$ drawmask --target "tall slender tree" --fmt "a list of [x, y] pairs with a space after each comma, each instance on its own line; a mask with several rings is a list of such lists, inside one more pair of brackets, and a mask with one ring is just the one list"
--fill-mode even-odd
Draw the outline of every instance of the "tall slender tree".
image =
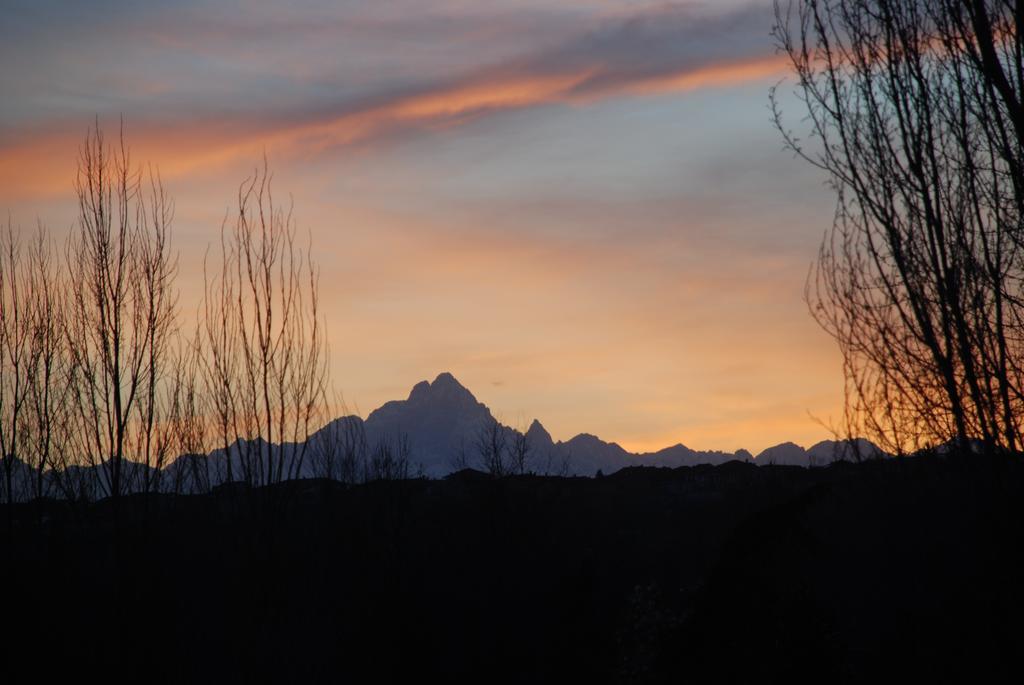
[[200, 332], [204, 353], [204, 379], [212, 410], [215, 436], [226, 458], [225, 472], [218, 477], [259, 486], [302, 475], [310, 434], [324, 419], [328, 378], [326, 343], [319, 308], [318, 271], [308, 251], [300, 247], [291, 210], [276, 203], [271, 188], [271, 176], [265, 164], [239, 188], [237, 213], [222, 226], [219, 270], [208, 269]]
[[49, 487], [46, 481], [47, 470], [53, 466], [55, 455], [65, 455], [68, 438], [69, 416], [67, 400], [74, 382], [64, 339], [65, 330], [64, 281], [62, 268], [52, 240], [44, 227], [40, 225], [29, 247], [29, 266], [27, 284], [31, 294], [31, 339], [29, 401], [29, 416], [26, 434], [30, 457], [29, 462], [34, 471], [33, 494], [38, 499], [49, 493]]
[[32, 372], [32, 332], [31, 293], [26, 278], [28, 271], [21, 238], [9, 221], [0, 233], [0, 455], [3, 465], [3, 496], [8, 503], [24, 496], [22, 478], [24, 422], [29, 400]]
[[173, 204], [153, 170], [146, 174], [133, 167], [122, 129], [117, 146], [108, 145], [97, 123], [81, 147], [75, 186], [78, 200], [78, 220], [66, 251], [68, 276], [72, 284], [65, 326], [67, 351], [74, 369], [73, 403], [77, 454], [100, 474], [99, 493], [117, 498], [130, 489], [153, 489], [152, 474], [161, 467], [167, 452], [157, 439], [158, 429], [166, 414], [166, 388], [169, 378], [170, 342], [176, 331], [176, 293], [172, 285], [177, 266], [170, 244]]

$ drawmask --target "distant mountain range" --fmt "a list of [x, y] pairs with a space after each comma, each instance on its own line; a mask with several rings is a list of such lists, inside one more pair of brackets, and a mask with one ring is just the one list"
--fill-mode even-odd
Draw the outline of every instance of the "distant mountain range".
[[[481, 429], [497, 421], [484, 404], [448, 372], [437, 375], [433, 382], [423, 381], [414, 386], [407, 399], [388, 402], [364, 419], [352, 416], [337, 419], [361, 426], [370, 445], [402, 435], [408, 437], [412, 452], [411, 459], [430, 477], [441, 477], [463, 466], [480, 468], [476, 445]], [[743, 449], [733, 452], [693, 450], [680, 443], [655, 452], [632, 453], [613, 442], [606, 442], [594, 435], [583, 433], [565, 441], [555, 442], [539, 420], [534, 420], [525, 433], [529, 449], [529, 469], [539, 473], [566, 473], [572, 475], [594, 476], [598, 471], [608, 474], [629, 466], [677, 467], [704, 464], [716, 465], [734, 460], [764, 464], [791, 465], [807, 467], [825, 465], [837, 460], [875, 457], [882, 452], [868, 440], [858, 439], [856, 444], [826, 440], [806, 449], [789, 442], [769, 448], [755, 456]], [[504, 425], [506, 444], [510, 444], [519, 431]], [[338, 429], [329, 425], [312, 439], [321, 440]]]
[[[284, 473], [306, 478], [319, 477], [345, 478], [335, 467], [328, 471], [323, 454], [331, 453], [336, 461], [347, 451], [359, 453], [363, 464], [371, 462], [379, 446], [408, 446], [409, 474], [440, 478], [465, 468], [485, 470], [479, 446], [484, 433], [491, 430], [508, 449], [525, 435], [497, 422], [491, 411], [449, 373], [441, 373], [431, 382], [416, 383], [407, 399], [388, 402], [365, 417], [346, 416], [333, 420], [310, 437], [304, 459], [299, 463], [297, 444], [284, 444]], [[721, 464], [735, 460], [749, 463], [810, 467], [827, 465], [838, 460], [855, 460], [886, 455], [864, 438], [850, 442], [822, 441], [807, 449], [790, 442], [768, 448], [756, 456], [742, 449], [735, 452], [697, 451], [679, 443], [655, 452], [632, 453], [613, 442], [605, 442], [593, 434], [582, 433], [566, 441], [556, 441], [537, 419], [525, 430], [526, 471], [539, 474], [590, 476], [636, 466], [671, 467]], [[192, 492], [234, 480], [246, 480], [236, 457], [232, 461], [232, 473], [228, 476], [226, 453], [222, 448], [205, 455], [181, 455], [160, 472], [130, 461], [123, 468], [127, 491], [146, 490], [145, 483], [159, 482], [161, 488]], [[63, 485], [89, 497], [103, 494], [108, 477], [103, 465], [91, 467], [72, 467], [64, 472]], [[26, 464], [16, 461], [11, 471], [20, 498], [31, 492], [32, 472]], [[266, 454], [266, 443], [260, 439], [232, 446], [231, 453]], [[56, 478], [50, 478], [49, 494], [61, 497]]]

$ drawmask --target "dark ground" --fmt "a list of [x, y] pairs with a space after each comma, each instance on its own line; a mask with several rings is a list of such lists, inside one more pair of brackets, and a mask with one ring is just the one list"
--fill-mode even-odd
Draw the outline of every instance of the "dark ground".
[[208, 496], [141, 496], [77, 507], [58, 502], [34, 502], [3, 510], [0, 620], [7, 635], [0, 648], [0, 682], [38, 682], [97, 675], [101, 682], [372, 682], [439, 681], [600, 683], [605, 682], [864, 682], [900, 678], [906, 682], [1024, 682], [1024, 463], [1020, 458], [916, 458], [812, 470], [739, 464], [671, 470], [633, 469], [599, 479], [520, 477], [495, 481], [467, 472], [445, 481], [382, 482], [351, 488], [327, 481], [304, 481], [256, 491], [224, 490]]

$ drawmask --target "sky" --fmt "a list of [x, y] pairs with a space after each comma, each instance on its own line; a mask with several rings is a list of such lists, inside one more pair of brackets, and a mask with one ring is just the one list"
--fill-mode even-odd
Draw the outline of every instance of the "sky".
[[786, 64], [773, 48], [771, 0], [714, 0], [674, 2], [591, 0], [390, 0], [299, 2], [244, 1], [142, 3], [117, 0], [0, 0], [0, 211], [25, 230], [42, 221], [58, 236], [74, 225], [73, 179], [78, 148], [94, 119], [111, 135], [122, 118], [134, 159], [157, 167], [173, 199], [183, 318], [196, 308], [203, 261], [242, 182], [267, 157], [276, 194], [290, 196], [297, 226], [312, 242], [330, 341], [332, 381], [350, 409], [364, 415], [387, 400], [405, 398], [413, 384], [449, 370], [505, 423], [523, 425], [538, 417], [557, 440], [588, 431], [637, 452], [682, 443], [694, 449], [759, 450], [790, 439], [805, 446], [830, 436], [824, 425], [839, 418], [842, 386], [840, 358], [833, 342], [811, 319], [803, 295], [808, 270], [833, 216], [834, 200], [819, 173], [784, 150], [770, 117], [769, 90], [778, 83], [786, 120], [799, 127], [801, 106], [789, 91]]

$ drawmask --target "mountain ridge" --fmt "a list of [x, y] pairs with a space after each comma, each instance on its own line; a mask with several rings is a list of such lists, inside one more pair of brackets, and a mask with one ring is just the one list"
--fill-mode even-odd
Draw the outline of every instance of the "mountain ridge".
[[[843, 441], [824, 440], [807, 448], [788, 442], [765, 449], [756, 456], [742, 448], [732, 452], [717, 450], [695, 450], [679, 443], [651, 452], [631, 452], [614, 441], [608, 442], [592, 433], [584, 432], [565, 440], [555, 441], [539, 419], [534, 418], [524, 434], [512, 427], [500, 424], [507, 444], [517, 435], [525, 435], [534, 456], [532, 469], [543, 471], [543, 466], [551, 464], [568, 465], [567, 474], [591, 476], [598, 472], [608, 473], [631, 466], [677, 467], [704, 464], [716, 465], [735, 460], [759, 464], [810, 466], [825, 465], [837, 460], [882, 455], [882, 451], [864, 439], [858, 439], [856, 448]], [[421, 465], [425, 474], [434, 477], [441, 477], [453, 471], [459, 456], [466, 457], [458, 466], [475, 466], [474, 452], [480, 431], [498, 421], [487, 406], [479, 400], [449, 372], [441, 372], [432, 382], [424, 380], [415, 384], [406, 400], [389, 401], [369, 414], [363, 424], [369, 441], [385, 439], [389, 435], [408, 435], [413, 451], [412, 459]]]
[[[498, 444], [507, 452], [526, 449], [521, 471], [546, 475], [593, 476], [638, 466], [673, 468], [702, 465], [719, 465], [733, 461], [764, 465], [814, 467], [827, 465], [835, 461], [888, 456], [868, 440], [843, 441], [823, 440], [806, 449], [789, 441], [771, 447], [754, 456], [748, 451], [695, 450], [679, 443], [651, 452], [631, 452], [615, 442], [608, 442], [591, 433], [581, 433], [566, 440], [555, 440], [539, 419], [533, 419], [525, 433], [499, 422], [487, 407], [449, 372], [440, 373], [432, 382], [426, 380], [415, 383], [406, 399], [387, 401], [364, 418], [353, 414], [336, 417], [312, 434], [305, 443], [280, 445], [284, 477], [354, 479], [366, 478], [368, 465], [386, 453], [403, 462], [399, 475], [441, 478], [466, 468], [487, 471], [494, 466], [486, 464], [486, 443]], [[159, 479], [167, 486], [193, 492], [231, 481], [248, 481], [253, 473], [270, 473], [269, 446], [261, 437], [202, 454], [182, 454], [165, 466]], [[96, 470], [95, 485], [104, 483], [104, 465], [68, 467], [79, 481], [89, 482], [86, 472]], [[140, 472], [134, 481], [152, 482], [156, 470], [131, 461], [130, 473]], [[19, 466], [13, 470], [27, 492], [32, 474]], [[519, 472], [509, 455], [508, 472]], [[248, 472], [241, 467], [242, 455], [249, 459]]]

